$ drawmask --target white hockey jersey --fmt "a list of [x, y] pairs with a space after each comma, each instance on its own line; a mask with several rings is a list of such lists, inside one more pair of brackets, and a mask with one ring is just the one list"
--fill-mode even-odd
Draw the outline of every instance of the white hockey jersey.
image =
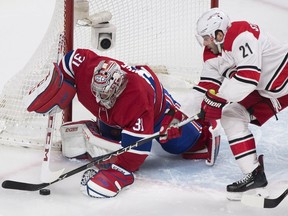
[[[272, 98], [278, 98], [288, 93], [288, 44], [281, 43], [276, 40], [264, 32], [256, 25], [244, 21], [232, 22], [232, 24], [226, 33], [223, 48], [222, 55], [219, 59], [218, 64], [218, 70], [225, 78], [222, 83], [218, 95], [230, 102], [239, 102], [256, 89], [263, 97]], [[231, 70], [231, 68], [235, 68], [235, 70]]]

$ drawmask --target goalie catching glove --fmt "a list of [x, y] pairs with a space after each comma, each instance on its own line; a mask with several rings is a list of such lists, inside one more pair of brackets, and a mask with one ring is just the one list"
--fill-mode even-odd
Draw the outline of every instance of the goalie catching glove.
[[200, 118], [206, 120], [204, 121], [216, 120], [221, 119], [222, 113], [222, 109], [227, 103], [228, 102], [224, 99], [220, 97], [216, 96], [215, 90], [211, 89], [208, 91], [207, 91], [202, 102], [201, 107], [201, 111], [199, 115]]
[[48, 75], [29, 91], [28, 95], [24, 97], [24, 102], [29, 112], [43, 113], [44, 114], [51, 112], [59, 112], [70, 104], [76, 93], [76, 89], [73, 83], [71, 83], [63, 78], [63, 74], [58, 65], [55, 62], [52, 69], [49, 71]]
[[94, 198], [109, 198], [114, 197], [125, 187], [132, 184], [134, 181], [134, 177], [132, 173], [126, 170], [119, 166], [112, 164], [111, 168], [104, 170], [100, 170], [98, 173], [96, 170], [92, 169], [87, 170], [83, 175], [81, 182], [81, 186], [80, 189], [82, 192], [84, 194]]
[[175, 125], [187, 118], [182, 112], [176, 109], [174, 108], [176, 107], [170, 107], [170, 109], [165, 110], [165, 114], [161, 124], [161, 127], [159, 132], [160, 136], [159, 140], [162, 144], [167, 142], [168, 140], [176, 138], [181, 136], [181, 128]]

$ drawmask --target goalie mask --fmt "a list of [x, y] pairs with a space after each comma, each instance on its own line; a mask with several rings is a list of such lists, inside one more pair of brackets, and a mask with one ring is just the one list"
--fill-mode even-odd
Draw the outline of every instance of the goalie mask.
[[102, 60], [94, 70], [94, 72], [91, 84], [91, 90], [93, 94], [96, 98], [97, 103], [99, 103], [108, 109], [109, 109], [114, 106], [115, 103], [117, 98], [124, 90], [126, 86], [127, 82], [126, 74], [115, 61], [107, 60]]
[[[227, 29], [231, 26], [231, 22], [229, 17], [222, 11], [218, 8], [212, 8], [206, 12], [201, 15], [197, 22], [196, 29], [197, 33], [196, 37], [201, 46], [202, 44], [203, 46], [203, 37], [206, 36], [210, 36], [213, 40], [216, 45], [221, 49], [220, 46], [224, 41], [225, 35], [227, 31]], [[223, 40], [221, 41], [217, 41], [215, 40], [217, 31], [222, 31], [224, 35]]]

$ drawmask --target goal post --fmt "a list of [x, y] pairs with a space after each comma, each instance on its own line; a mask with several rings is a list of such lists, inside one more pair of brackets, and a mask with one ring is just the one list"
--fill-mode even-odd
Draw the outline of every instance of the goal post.
[[[22, 101], [24, 96], [28, 93], [30, 89], [46, 76], [53, 62], [58, 62], [59, 56], [75, 48], [85, 48], [92, 49], [100, 55], [104, 55], [121, 60], [129, 64], [146, 64], [152, 67], [160, 76], [166, 76], [181, 80], [192, 81], [198, 79], [202, 66], [202, 49], [195, 38], [196, 21], [201, 14], [209, 8], [218, 6], [218, 0], [101, 0], [55, 0], [55, 8], [46, 33], [39, 46], [24, 68], [17, 73], [10, 71], [15, 75], [5, 85], [0, 95], [0, 144], [38, 148], [43, 147], [45, 143], [47, 123], [48, 116], [27, 112]], [[58, 114], [55, 121], [55, 129], [53, 139], [53, 148], [61, 149], [61, 142], [59, 128], [63, 122], [72, 120], [72, 106], [64, 110], [64, 115]], [[94, 22], [101, 21], [109, 31], [105, 32]], [[65, 47], [59, 52], [59, 42]], [[100, 31], [101, 35], [94, 35]], [[107, 41], [105, 37], [112, 37]], [[110, 44], [112, 48], [107, 49]], [[101, 14], [100, 19], [97, 15]], [[103, 43], [99, 44], [101, 39]]]
[[[65, 47], [65, 51], [68, 52], [68, 51], [73, 49], [74, 48], [73, 44], [74, 38], [74, 0], [61, 0], [65, 2], [64, 7], [63, 17], [64, 33], [66, 40]], [[71, 104], [66, 108], [64, 109], [63, 114], [63, 122], [73, 121], [72, 120], [72, 104]]]

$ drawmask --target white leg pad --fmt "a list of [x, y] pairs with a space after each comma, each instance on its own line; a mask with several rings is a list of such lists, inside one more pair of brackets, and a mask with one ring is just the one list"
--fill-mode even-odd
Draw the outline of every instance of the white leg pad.
[[83, 154], [88, 153], [92, 158], [100, 156], [117, 150], [121, 148], [121, 144], [119, 142], [111, 140], [101, 136], [95, 126], [96, 123], [91, 121], [81, 121], [77, 122], [71, 122], [63, 124], [60, 129], [62, 141], [62, 152], [63, 156], [70, 158], [74, 158]]
[[83, 131], [86, 141], [86, 145], [88, 154], [92, 157], [96, 157], [119, 150], [119, 149], [123, 147], [121, 145], [118, 141], [110, 140], [112, 139], [107, 139], [104, 137], [103, 137], [92, 128], [88, 128], [85, 124], [83, 127]]
[[85, 154], [87, 151], [86, 145], [86, 141], [83, 134], [83, 126], [86, 125], [82, 122], [69, 122], [64, 124], [63, 124], [60, 129], [61, 136], [62, 142], [62, 152], [63, 156], [70, 158], [72, 158]]
[[218, 120], [214, 122], [213, 123], [209, 128], [209, 130], [211, 134], [211, 139], [209, 143], [208, 144], [208, 157], [206, 161], [206, 165], [211, 166], [213, 166], [215, 163], [219, 152], [220, 146], [220, 141], [221, 137], [220, 133], [221, 129], [220, 123]]

